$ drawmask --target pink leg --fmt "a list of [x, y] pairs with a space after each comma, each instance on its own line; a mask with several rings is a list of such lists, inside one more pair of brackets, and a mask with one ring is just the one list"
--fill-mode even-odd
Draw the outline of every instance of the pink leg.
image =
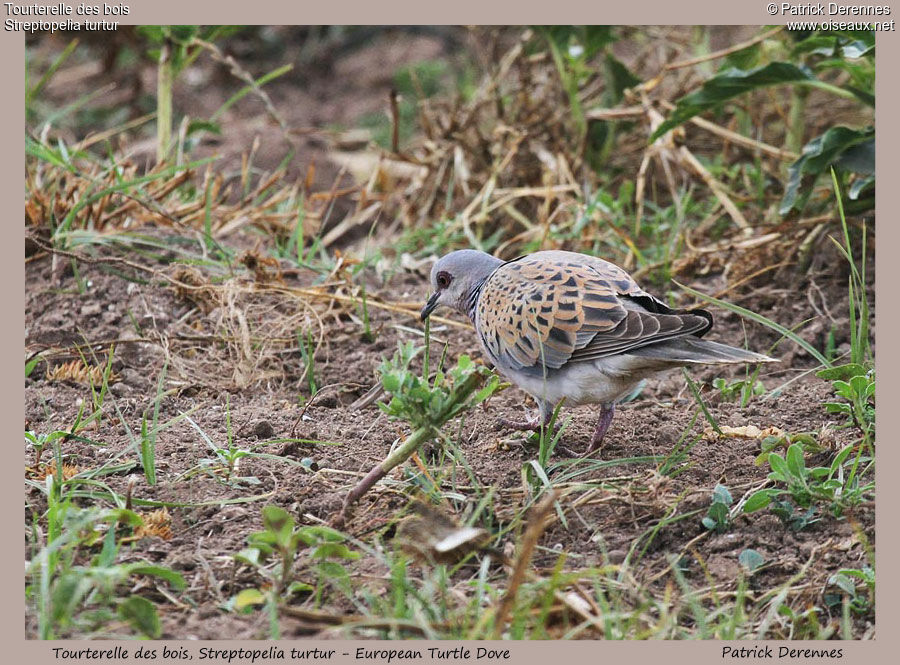
[[612, 422], [615, 411], [615, 405], [611, 405], [602, 407], [598, 422], [592, 437], [591, 443], [585, 454], [585, 456], [600, 448], [604, 437]]

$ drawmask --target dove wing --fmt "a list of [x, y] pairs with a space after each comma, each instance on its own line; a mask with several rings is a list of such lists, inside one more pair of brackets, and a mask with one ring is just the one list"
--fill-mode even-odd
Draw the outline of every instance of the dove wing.
[[551, 251], [534, 254], [503, 264], [486, 280], [480, 292], [476, 313], [476, 328], [488, 353], [496, 364], [518, 370], [542, 367], [556, 369], [569, 362], [589, 361], [687, 334], [702, 334], [711, 327], [711, 317], [706, 313], [677, 313], [640, 289], [625, 271], [606, 261], [574, 253]]

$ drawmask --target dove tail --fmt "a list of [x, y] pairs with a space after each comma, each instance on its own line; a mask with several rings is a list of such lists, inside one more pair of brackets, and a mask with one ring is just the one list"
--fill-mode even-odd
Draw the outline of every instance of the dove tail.
[[777, 362], [777, 360], [761, 354], [715, 342], [691, 336], [686, 336], [664, 342], [627, 351], [631, 355], [668, 361], [674, 364], [716, 364]]

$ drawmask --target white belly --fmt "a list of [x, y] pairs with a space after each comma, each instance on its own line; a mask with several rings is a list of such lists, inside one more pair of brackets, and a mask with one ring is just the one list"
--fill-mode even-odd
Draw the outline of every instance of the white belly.
[[642, 379], [662, 369], [658, 366], [647, 367], [647, 360], [626, 355], [620, 355], [588, 362], [581, 362], [569, 364], [558, 370], [551, 370], [546, 378], [539, 376], [534, 376], [500, 367], [497, 368], [499, 372], [517, 386], [537, 399], [554, 404], [565, 398], [567, 407], [585, 404], [614, 404], [631, 393]]

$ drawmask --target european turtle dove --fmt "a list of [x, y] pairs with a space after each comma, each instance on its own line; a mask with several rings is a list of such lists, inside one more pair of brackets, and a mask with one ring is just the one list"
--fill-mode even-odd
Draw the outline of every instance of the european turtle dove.
[[432, 294], [420, 314], [424, 321], [439, 304], [465, 313], [473, 323], [481, 349], [499, 373], [536, 399], [540, 417], [521, 423], [503, 421], [514, 429], [535, 430], [548, 423], [555, 407], [563, 398], [568, 406], [596, 403], [602, 408], [587, 454], [599, 448], [612, 420], [616, 403], [632, 393], [643, 378], [669, 368], [697, 364], [772, 362], [767, 356], [700, 338], [712, 328], [712, 316], [704, 310], [674, 310], [640, 288], [627, 272], [608, 261], [568, 251], [542, 251], [506, 262], [475, 249], [450, 252], [435, 263], [431, 273]]

